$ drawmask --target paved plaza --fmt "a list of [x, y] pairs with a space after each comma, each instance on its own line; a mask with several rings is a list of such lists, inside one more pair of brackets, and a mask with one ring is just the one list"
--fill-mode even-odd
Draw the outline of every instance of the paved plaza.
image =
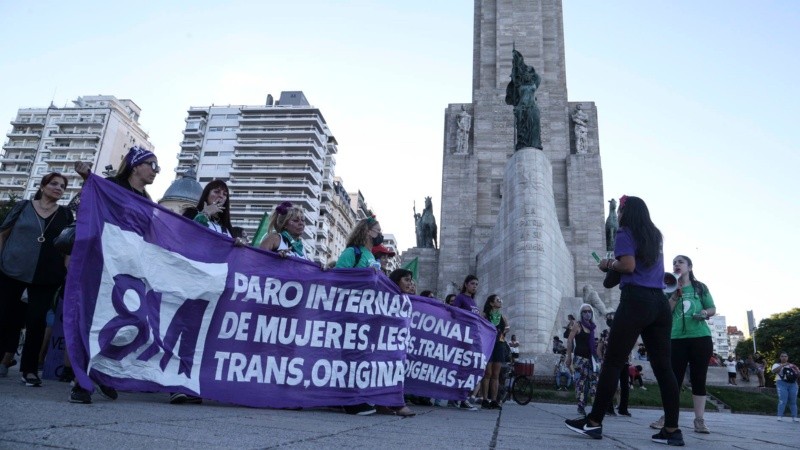
[[[467, 411], [450, 408], [413, 406], [418, 416], [407, 419], [378, 415], [364, 417], [350, 416], [331, 410], [290, 411], [247, 408], [208, 401], [201, 405], [169, 405], [167, 393], [121, 393], [117, 401], [109, 401], [95, 394], [93, 405], [67, 403], [68, 384], [46, 380], [42, 388], [23, 387], [18, 381], [18, 372], [12, 369], [8, 378], [0, 378], [0, 410], [3, 414], [0, 429], [0, 449], [71, 448], [109, 449], [146, 448], [150, 449], [173, 448], [402, 448], [406, 449], [443, 448], [521, 449], [526, 448], [666, 448], [649, 440], [653, 432], [647, 425], [658, 418], [660, 411], [652, 409], [631, 409], [633, 417], [609, 417], [605, 419], [603, 440], [592, 440], [565, 429], [563, 419], [575, 417], [575, 406], [533, 403], [526, 406], [507, 403], [502, 411], [491, 410]], [[780, 422], [773, 416], [708, 413], [705, 420], [713, 434], [703, 435], [692, 432], [692, 412], [682, 411], [681, 421], [686, 446], [694, 448], [735, 449], [800, 448], [800, 423]]]

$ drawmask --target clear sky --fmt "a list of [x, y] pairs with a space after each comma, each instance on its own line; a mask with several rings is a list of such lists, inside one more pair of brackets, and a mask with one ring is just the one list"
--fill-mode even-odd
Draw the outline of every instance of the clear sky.
[[[215, 104], [262, 104], [269, 93], [277, 98], [281, 90], [300, 90], [322, 111], [339, 144], [336, 171], [349, 191], [361, 190], [387, 232], [395, 234], [401, 249], [414, 246], [412, 204], [421, 210], [425, 196], [432, 195], [437, 218], [440, 205], [444, 110], [448, 103], [471, 102], [473, 4], [470, 0], [344, 1], [117, 2], [80, 0], [72, 2], [0, 2], [0, 120], [8, 124], [20, 107], [64, 106], [81, 95], [106, 94], [135, 101], [142, 109], [141, 119], [164, 169], [150, 191], [158, 199], [172, 180], [187, 108]], [[797, 110], [800, 105], [800, 2], [725, 0], [660, 2], [567, 0], [563, 5], [569, 100], [597, 102], [605, 198], [636, 194], [648, 201], [654, 221], [665, 235], [665, 257], [685, 254], [694, 260], [696, 277], [706, 282], [728, 324], [746, 328], [745, 310], [753, 309], [757, 320], [800, 305], [792, 280], [800, 251], [797, 234], [800, 206], [798, 177]]]

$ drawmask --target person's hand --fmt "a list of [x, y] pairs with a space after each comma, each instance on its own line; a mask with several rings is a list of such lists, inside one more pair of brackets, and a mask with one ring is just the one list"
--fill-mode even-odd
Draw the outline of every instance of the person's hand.
[[73, 167], [76, 173], [78, 173], [84, 180], [87, 179], [92, 167], [92, 163], [85, 162], [81, 161], [75, 161]]
[[242, 247], [247, 246], [247, 241], [240, 237], [236, 237], [234, 241], [234, 246], [238, 247]]
[[565, 361], [566, 366], [568, 367], [571, 372], [572, 368], [572, 359], [571, 355], [567, 355], [569, 356], [566, 356]]
[[613, 262], [615, 260], [609, 259], [603, 259], [598, 263], [598, 267], [603, 273], [608, 272], [609, 268]]
[[209, 217], [213, 216], [225, 210], [224, 206], [220, 205], [220, 204], [216, 202], [214, 203], [207, 203], [203, 209], [202, 213]]

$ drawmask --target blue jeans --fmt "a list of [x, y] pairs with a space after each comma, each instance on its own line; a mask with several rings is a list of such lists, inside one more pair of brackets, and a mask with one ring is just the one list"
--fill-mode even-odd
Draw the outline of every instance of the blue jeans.
[[783, 417], [787, 403], [788, 401], [792, 418], [797, 418], [797, 407], [798, 385], [797, 383], [791, 383], [778, 379], [776, 382], [779, 400], [777, 410], [777, 417]]
[[568, 372], [559, 372], [556, 376], [556, 386], [560, 388], [561, 386], [561, 381], [562, 375], [566, 381], [565, 382], [567, 388], [571, 387], [572, 383], [572, 374]]

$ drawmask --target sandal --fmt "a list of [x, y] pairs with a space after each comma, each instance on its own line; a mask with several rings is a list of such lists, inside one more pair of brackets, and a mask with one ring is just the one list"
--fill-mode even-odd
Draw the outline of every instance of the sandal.
[[404, 406], [397, 408], [393, 408], [396, 415], [403, 417], [412, 417], [416, 415], [416, 413], [406, 406]]
[[377, 414], [386, 415], [396, 415], [396, 414], [395, 410], [389, 407], [385, 406], [376, 405], [375, 408]]

